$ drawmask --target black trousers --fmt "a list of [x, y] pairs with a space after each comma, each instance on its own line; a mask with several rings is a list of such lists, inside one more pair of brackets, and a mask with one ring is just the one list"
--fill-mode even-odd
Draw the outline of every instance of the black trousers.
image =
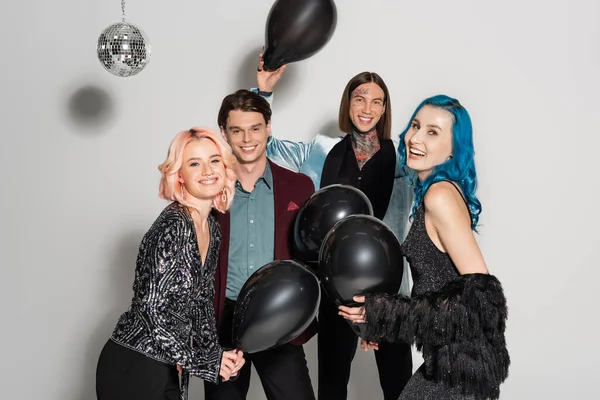
[[[338, 315], [339, 310], [325, 293], [322, 297], [319, 311], [318, 354], [318, 400], [347, 400], [347, 387], [350, 377], [351, 365], [357, 349], [358, 337], [349, 324], [344, 318]], [[379, 343], [379, 350], [374, 350], [380, 383], [385, 400], [397, 400], [404, 387], [412, 375], [412, 358], [410, 345], [402, 343]]]
[[135, 351], [108, 340], [99, 357], [96, 374], [96, 391], [98, 400], [178, 400], [180, 395], [179, 382], [179, 377], [175, 366], [162, 363]]
[[[309, 375], [304, 351], [302, 346], [287, 344], [275, 348], [252, 354], [244, 354], [246, 363], [235, 380], [213, 384], [205, 381], [205, 400], [245, 400], [250, 386], [251, 370], [251, 364], [253, 364], [258, 374], [268, 400], [314, 400], [315, 396]], [[226, 349], [233, 348], [232, 339], [232, 320], [235, 303], [227, 298], [220, 330], [220, 344]]]

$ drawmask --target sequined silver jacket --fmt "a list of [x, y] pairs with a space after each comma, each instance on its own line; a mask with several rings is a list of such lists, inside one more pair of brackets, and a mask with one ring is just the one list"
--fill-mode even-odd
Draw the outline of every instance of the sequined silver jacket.
[[175, 202], [165, 208], [143, 238], [139, 248], [133, 287], [134, 295], [129, 310], [120, 316], [111, 338], [115, 342], [159, 361], [173, 365], [178, 364], [188, 373], [214, 383], [218, 380], [223, 349], [218, 343], [213, 305], [214, 291], [214, 278], [220, 243], [220, 230], [217, 222], [213, 216], [209, 216], [210, 242], [205, 263], [201, 264], [194, 224], [187, 207]]

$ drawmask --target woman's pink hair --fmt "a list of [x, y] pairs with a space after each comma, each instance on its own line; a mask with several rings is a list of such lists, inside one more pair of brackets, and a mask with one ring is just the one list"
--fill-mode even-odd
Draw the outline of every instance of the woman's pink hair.
[[195, 140], [206, 139], [210, 140], [215, 144], [224, 164], [226, 177], [225, 182], [224, 189], [226, 196], [225, 202], [222, 201], [222, 191], [213, 200], [213, 207], [224, 214], [230, 208], [234, 194], [234, 186], [237, 179], [233, 169], [236, 162], [235, 158], [230, 147], [220, 135], [209, 129], [201, 127], [193, 127], [191, 129], [178, 133], [172, 141], [168, 153], [167, 158], [158, 168], [162, 175], [159, 188], [159, 196], [164, 199], [178, 202], [189, 207], [194, 207], [194, 205], [186, 201], [182, 195], [182, 187], [180, 182], [178, 173], [182, 166], [183, 162], [183, 153], [186, 145]]

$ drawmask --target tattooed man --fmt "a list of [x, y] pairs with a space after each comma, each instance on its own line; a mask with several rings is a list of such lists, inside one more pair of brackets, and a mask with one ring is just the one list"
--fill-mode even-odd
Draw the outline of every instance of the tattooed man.
[[[333, 137], [320, 134], [308, 142], [296, 142], [278, 139], [271, 135], [267, 147], [268, 157], [276, 163], [309, 176], [317, 189], [333, 184], [345, 184], [354, 186], [364, 192], [373, 206], [374, 216], [382, 220], [393, 230], [400, 242], [404, 241], [413, 197], [408, 174], [401, 166], [397, 146], [391, 138], [391, 102], [387, 86], [379, 75], [373, 72], [362, 72], [349, 81], [343, 92], [339, 112], [339, 129], [344, 135]], [[346, 400], [352, 361], [356, 352], [358, 338], [350, 326], [338, 313], [338, 309], [328, 297], [324, 295], [319, 309], [318, 354], [318, 400]], [[396, 400], [412, 374], [411, 347], [402, 343], [381, 343], [375, 354], [384, 400]], [[282, 76], [285, 66], [276, 71], [264, 71], [261, 54], [257, 71], [258, 87], [253, 90], [272, 102], [274, 86]], [[408, 268], [404, 268], [404, 276], [400, 293], [409, 296]], [[366, 350], [369, 346], [361, 340], [361, 347]]]

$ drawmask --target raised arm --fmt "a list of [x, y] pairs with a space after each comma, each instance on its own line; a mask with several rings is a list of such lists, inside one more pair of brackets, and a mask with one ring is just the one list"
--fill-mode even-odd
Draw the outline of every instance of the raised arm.
[[[267, 146], [267, 156], [273, 161], [280, 165], [297, 172], [301, 169], [303, 164], [307, 159], [314, 144], [314, 140], [307, 142], [297, 142], [278, 139], [274, 136], [270, 136]], [[268, 71], [264, 70], [263, 54], [260, 54], [257, 70], [257, 88], [250, 89], [264, 98], [272, 105], [273, 99], [273, 92], [277, 83], [281, 78], [287, 65], [284, 65], [275, 71]]]

